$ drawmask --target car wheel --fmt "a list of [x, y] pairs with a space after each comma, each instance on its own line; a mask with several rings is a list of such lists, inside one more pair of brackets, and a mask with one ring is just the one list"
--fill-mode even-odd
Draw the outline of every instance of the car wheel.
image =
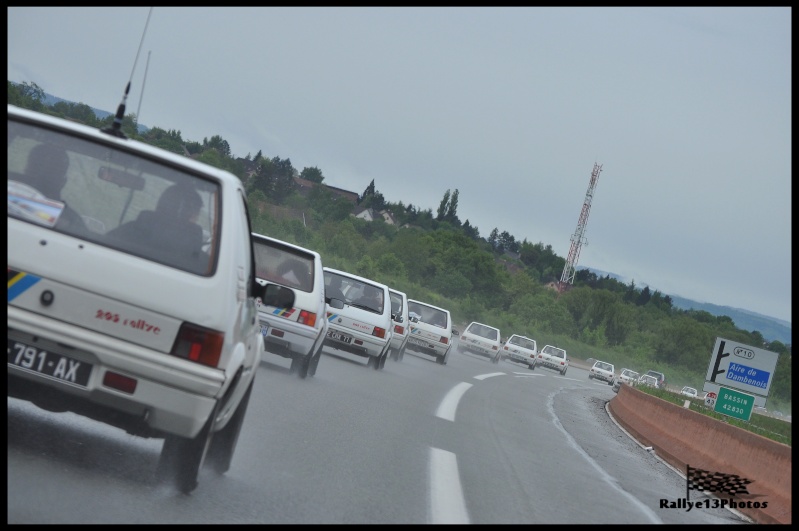
[[588, 380], [593, 379], [593, 375], [589, 373], [588, 378], [590, 379]]
[[613, 385], [613, 381], [611, 379], [608, 383], [608, 385]]
[[297, 355], [293, 356], [290, 368], [291, 372], [296, 372], [300, 379], [305, 379], [308, 375], [312, 354], [309, 353], [301, 356]]
[[384, 368], [387, 361], [390, 355], [391, 351], [387, 349], [383, 355], [379, 358], [379, 365], [378, 369], [381, 370]]
[[317, 370], [318, 365], [322, 355], [323, 343], [320, 343], [316, 353], [315, 353], [310, 362], [308, 370], [308, 376], [314, 376]]
[[532, 364], [528, 364], [529, 369], [531, 370], [535, 370], [536, 365], [534, 364], [536, 363], [530, 363]]
[[565, 376], [567, 369], [565, 368], [561, 371], [561, 375], [564, 375]]
[[208, 451], [213, 434], [211, 429], [216, 415], [215, 407], [205, 424], [195, 438], [188, 438], [170, 434], [165, 437], [160, 456], [157, 472], [160, 481], [173, 483], [183, 494], [189, 494], [198, 486], [198, 477]]
[[233, 416], [229, 421], [225, 428], [214, 434], [208, 452], [207, 460], [214, 472], [220, 475], [225, 473], [229, 470], [248, 406], [254, 382], [254, 378], [250, 383]]

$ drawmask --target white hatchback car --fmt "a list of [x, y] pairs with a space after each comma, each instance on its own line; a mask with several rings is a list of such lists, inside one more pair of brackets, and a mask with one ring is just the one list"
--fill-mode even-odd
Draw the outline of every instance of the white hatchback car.
[[391, 316], [393, 323], [393, 330], [392, 339], [390, 345], [390, 357], [397, 362], [403, 359], [409, 335], [408, 299], [406, 293], [389, 288], [389, 293], [391, 304]]
[[317, 369], [327, 328], [326, 311], [324, 296], [324, 277], [321, 257], [317, 252], [283, 241], [253, 232], [252, 236], [255, 252], [256, 274], [259, 283], [270, 288], [269, 298], [261, 301], [258, 308], [260, 325], [266, 352], [291, 359], [290, 369], [301, 378], [314, 375]]
[[570, 361], [565, 350], [551, 345], [546, 345], [539, 351], [535, 366], [540, 366], [558, 371], [564, 377], [569, 367]]
[[495, 364], [499, 362], [501, 355], [500, 351], [501, 343], [501, 339], [500, 330], [492, 326], [477, 322], [471, 322], [460, 336], [458, 343], [458, 350], [472, 352], [487, 357]]
[[414, 351], [433, 356], [439, 364], [446, 365], [449, 358], [452, 342], [452, 323], [450, 311], [430, 304], [415, 300], [408, 300], [408, 306], [410, 325], [408, 343], [406, 348]]
[[392, 334], [391, 306], [389, 288], [384, 284], [346, 272], [324, 267], [326, 314], [328, 329], [324, 345], [362, 357], [367, 357], [367, 364], [377, 370], [383, 369], [388, 356]]
[[219, 474], [229, 470], [264, 347], [257, 319], [256, 298], [265, 296], [265, 289], [257, 283], [246, 193], [241, 181], [231, 173], [125, 137], [117, 124], [102, 130], [8, 105], [8, 320], [8, 396], [26, 400], [48, 411], [69, 411], [146, 438], [163, 438], [157, 477], [175, 484], [182, 493], [196, 488], [201, 467], [207, 462]]
[[637, 381], [640, 376], [641, 375], [637, 372], [627, 368], [623, 368], [620, 372], [617, 378], [621, 383], [626, 383], [633, 386], [637, 384]]
[[536, 341], [526, 337], [514, 334], [505, 342], [502, 348], [501, 353], [503, 359], [520, 363], [527, 365], [532, 370], [534, 370], [538, 351]]
[[606, 362], [597, 360], [595, 361], [588, 374], [589, 379], [597, 379], [608, 383], [608, 385], [612, 385], [615, 377], [615, 369], [613, 364]]
[[686, 386], [681, 389], [680, 394], [686, 396], [690, 398], [697, 398], [698, 396], [698, 391], [694, 388]]

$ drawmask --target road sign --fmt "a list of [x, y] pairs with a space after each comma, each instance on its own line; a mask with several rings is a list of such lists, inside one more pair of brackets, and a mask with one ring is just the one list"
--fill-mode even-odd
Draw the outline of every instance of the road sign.
[[754, 405], [754, 396], [750, 395], [731, 389], [720, 387], [718, 396], [715, 402], [714, 411], [721, 414], [740, 419], [740, 420], [749, 421]]
[[708, 392], [706, 395], [705, 400], [705, 404], [709, 407], [713, 408], [715, 406], [716, 402], [717, 394], [714, 392]]
[[714, 390], [716, 385], [739, 390], [757, 396], [759, 402], [764, 402], [768, 395], [778, 360], [779, 354], [760, 348], [754, 347], [717, 337], [711, 357], [706, 377], [706, 384], [703, 390], [707, 391]]

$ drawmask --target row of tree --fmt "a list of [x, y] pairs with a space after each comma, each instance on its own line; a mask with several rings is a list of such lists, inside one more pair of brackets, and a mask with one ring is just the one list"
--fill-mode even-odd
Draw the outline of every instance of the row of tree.
[[[578, 358], [596, 358], [641, 371], [655, 368], [667, 373], [670, 383], [701, 388], [716, 336], [780, 353], [771, 391], [772, 398], [790, 408], [791, 394], [791, 347], [778, 341], [767, 341], [760, 332], [737, 329], [731, 318], [702, 311], [674, 309], [670, 296], [582, 270], [576, 272], [573, 287], [561, 294], [550, 286], [559, 279], [566, 262], [547, 244], [516, 240], [511, 234], [494, 228], [485, 239], [468, 220], [462, 223], [457, 214], [459, 191], [447, 189], [436, 211], [386, 200], [372, 180], [357, 199], [361, 206], [390, 211], [399, 224], [390, 226], [380, 217], [371, 223], [352, 217], [352, 205], [325, 186], [315, 186], [306, 194], [295, 186], [295, 176], [322, 185], [325, 177], [318, 167], [306, 167], [299, 173], [288, 159], [266, 158], [261, 152], [238, 160], [232, 156], [229, 144], [217, 135], [200, 143], [183, 140], [179, 131], [155, 127], [139, 134], [134, 115], [127, 115], [122, 128], [127, 135], [177, 153], [182, 153], [238, 175], [248, 188], [254, 230], [316, 250], [322, 255], [325, 264], [380, 281], [406, 292], [411, 297], [449, 308], [457, 323], [484, 322], [499, 327], [505, 337], [515, 332], [537, 340], [540, 345], [557, 344]], [[12, 85], [9, 81], [9, 103], [103, 127], [109, 125], [112, 117], [99, 121], [86, 105], [62, 102], [49, 107], [42, 104], [44, 92], [33, 84]], [[269, 214], [268, 203], [303, 211], [305, 221], [277, 219]]]

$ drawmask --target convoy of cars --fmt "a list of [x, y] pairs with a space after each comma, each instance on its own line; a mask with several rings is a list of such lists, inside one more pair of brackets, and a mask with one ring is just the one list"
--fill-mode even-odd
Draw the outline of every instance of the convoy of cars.
[[69, 411], [124, 430], [133, 435], [163, 439], [157, 476], [185, 493], [194, 490], [204, 463], [220, 474], [229, 470], [264, 347], [255, 301], [268, 298], [269, 290], [257, 282], [246, 191], [240, 180], [231, 173], [126, 137], [117, 126], [102, 130], [9, 105], [7, 114], [8, 130], [8, 396], [23, 399], [50, 411]]
[[503, 359], [520, 363], [527, 365], [531, 370], [535, 369], [537, 354], [538, 354], [536, 341], [532, 339], [513, 333], [503, 345], [500, 354]]
[[495, 364], [499, 363], [501, 355], [500, 349], [501, 345], [501, 336], [498, 328], [485, 324], [477, 322], [471, 322], [460, 336], [458, 343], [458, 350], [471, 352], [483, 356], [487, 357]]
[[533, 369], [539, 365], [543, 367], [558, 371], [561, 375], [565, 375], [569, 366], [569, 360], [565, 350], [551, 345], [547, 345], [539, 351], [538, 357], [534, 366]]

